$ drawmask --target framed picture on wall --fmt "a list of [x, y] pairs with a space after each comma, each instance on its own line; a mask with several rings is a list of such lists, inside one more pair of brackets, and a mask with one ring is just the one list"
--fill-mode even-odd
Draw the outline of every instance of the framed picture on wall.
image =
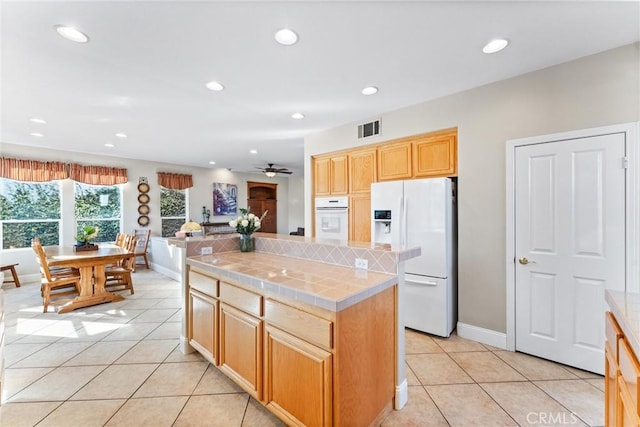
[[214, 216], [222, 216], [237, 215], [237, 186], [233, 184], [217, 183], [213, 183], [213, 200]]

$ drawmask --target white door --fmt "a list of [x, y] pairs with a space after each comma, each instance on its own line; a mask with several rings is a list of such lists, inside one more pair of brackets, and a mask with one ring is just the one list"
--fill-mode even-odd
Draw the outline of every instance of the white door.
[[516, 350], [594, 372], [603, 373], [605, 289], [625, 290], [625, 170], [623, 164], [625, 153], [625, 135], [620, 133], [516, 147], [515, 157], [515, 256]]

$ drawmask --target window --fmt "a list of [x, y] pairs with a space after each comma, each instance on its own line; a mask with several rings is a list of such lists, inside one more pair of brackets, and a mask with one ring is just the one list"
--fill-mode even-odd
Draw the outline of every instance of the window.
[[2, 249], [8, 249], [30, 247], [32, 239], [37, 236], [41, 239], [43, 245], [58, 245], [60, 240], [61, 199], [59, 182], [55, 181], [42, 183], [24, 182], [0, 178], [0, 237], [2, 241]]
[[186, 208], [186, 190], [177, 190], [161, 187], [160, 202], [160, 211], [162, 226], [162, 237], [173, 237], [176, 231], [179, 231], [181, 226], [186, 222], [187, 215]]
[[76, 228], [78, 230], [87, 225], [98, 227], [99, 231], [96, 241], [101, 242], [114, 241], [118, 232], [120, 232], [121, 218], [121, 188], [119, 185], [109, 186], [101, 186], [84, 184], [75, 182], [75, 206]]

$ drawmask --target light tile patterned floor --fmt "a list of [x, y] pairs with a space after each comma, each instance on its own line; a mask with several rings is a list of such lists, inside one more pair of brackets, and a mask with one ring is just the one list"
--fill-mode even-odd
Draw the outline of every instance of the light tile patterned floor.
[[[283, 425], [277, 419], [197, 354], [183, 355], [177, 348], [180, 329], [180, 299], [179, 284], [155, 272], [142, 269], [134, 273], [136, 295], [124, 293], [125, 301], [97, 306], [61, 315], [51, 312], [43, 315], [38, 283], [29, 283], [20, 288], [5, 285], [6, 332], [5, 355], [5, 382], [0, 409], [0, 426], [264, 426]], [[407, 330], [406, 345], [410, 403], [401, 411], [393, 411], [382, 424], [389, 426], [603, 425], [603, 377], [519, 353], [512, 353], [453, 336], [445, 339]]]

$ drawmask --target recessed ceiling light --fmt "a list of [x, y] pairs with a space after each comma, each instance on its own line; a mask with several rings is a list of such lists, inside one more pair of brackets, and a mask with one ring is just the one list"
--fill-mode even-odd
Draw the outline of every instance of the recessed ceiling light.
[[41, 133], [34, 132], [30, 134], [32, 136], [37, 137], [41, 137], [45, 136]]
[[89, 37], [80, 31], [75, 28], [67, 26], [59, 25], [55, 25], [55, 29], [59, 35], [71, 41], [79, 43], [85, 43], [89, 41]]
[[124, 133], [116, 133], [115, 136], [119, 138], [127, 138], [128, 136]]
[[505, 39], [495, 39], [486, 44], [483, 48], [482, 51], [487, 54], [495, 53], [500, 51], [506, 47], [509, 43], [509, 41]]
[[369, 86], [362, 89], [362, 94], [365, 95], [372, 95], [377, 93], [378, 92], [378, 88], [374, 86]]
[[275, 34], [275, 38], [277, 42], [283, 45], [288, 46], [295, 44], [298, 40], [298, 35], [293, 31], [289, 29], [279, 29]]
[[211, 165], [215, 165], [217, 163], [214, 161], [209, 161], [210, 166]]
[[248, 152], [252, 154], [257, 154], [257, 150], [253, 149]]
[[306, 116], [304, 114], [297, 112], [291, 115], [292, 118], [298, 120], [302, 119]]
[[48, 123], [44, 120], [39, 118], [31, 118], [30, 121], [34, 123], [43, 124], [45, 124]]
[[110, 148], [116, 147], [115, 146], [115, 145], [111, 143], [105, 143], [104, 146]]
[[211, 90], [214, 91], [222, 91], [224, 88], [224, 86], [220, 83], [216, 81], [213, 81], [206, 83], [206, 87]]

